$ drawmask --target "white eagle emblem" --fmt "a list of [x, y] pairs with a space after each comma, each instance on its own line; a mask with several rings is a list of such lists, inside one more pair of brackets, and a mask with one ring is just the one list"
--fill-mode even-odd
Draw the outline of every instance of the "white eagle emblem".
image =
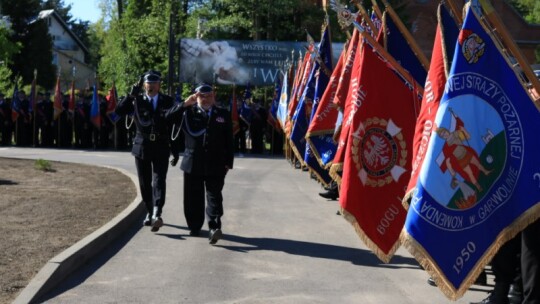
[[378, 135], [372, 134], [366, 142], [364, 149], [364, 158], [366, 162], [373, 167], [378, 166], [382, 166], [387, 165], [390, 159], [388, 155], [390, 151], [387, 143]]
[[363, 185], [374, 187], [380, 187], [393, 182], [397, 182], [406, 170], [407, 154], [407, 147], [400, 127], [395, 124], [391, 119], [387, 120], [375, 117], [372, 117], [361, 123], [353, 134], [353, 141], [352, 158], [358, 172], [358, 176]]

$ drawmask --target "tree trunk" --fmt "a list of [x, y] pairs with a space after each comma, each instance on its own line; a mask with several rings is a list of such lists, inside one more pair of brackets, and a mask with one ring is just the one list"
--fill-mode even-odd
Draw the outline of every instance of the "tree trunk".
[[123, 12], [123, 5], [122, 1], [124, 0], [117, 0], [118, 16], [119, 20], [121, 20]]

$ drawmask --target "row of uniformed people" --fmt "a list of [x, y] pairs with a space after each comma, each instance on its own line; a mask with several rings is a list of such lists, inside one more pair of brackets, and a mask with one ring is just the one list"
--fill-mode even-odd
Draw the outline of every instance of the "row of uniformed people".
[[110, 148], [125, 149], [129, 147], [133, 137], [134, 127], [126, 128], [125, 118], [121, 118], [114, 124], [107, 115], [107, 101], [100, 95], [100, 110], [101, 122], [99, 128], [92, 123], [90, 118], [91, 104], [91, 98], [81, 93], [76, 98], [75, 108], [73, 112], [68, 111], [69, 95], [63, 96], [62, 111], [55, 120], [54, 113], [54, 106], [49, 92], [45, 93], [39, 92], [36, 97], [35, 114], [32, 110], [30, 103], [24, 91], [20, 90], [17, 95], [19, 109], [17, 117], [13, 121], [13, 101], [9, 98], [5, 98], [4, 94], [0, 93], [0, 145], [5, 146], [13, 145], [20, 146], [51, 147], [60, 147], [65, 148], [72, 147], [86, 149], [105, 149]]

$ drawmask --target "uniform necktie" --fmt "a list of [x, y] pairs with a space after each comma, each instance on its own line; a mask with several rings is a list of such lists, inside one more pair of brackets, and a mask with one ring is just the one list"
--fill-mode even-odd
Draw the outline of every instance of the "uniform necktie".
[[156, 97], [152, 97], [148, 96], [148, 99], [151, 104], [153, 109], [156, 110], [157, 106]]

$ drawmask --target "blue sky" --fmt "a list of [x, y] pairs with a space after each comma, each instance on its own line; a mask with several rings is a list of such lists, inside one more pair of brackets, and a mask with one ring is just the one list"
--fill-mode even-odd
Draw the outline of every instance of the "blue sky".
[[89, 21], [95, 23], [99, 19], [100, 15], [100, 11], [98, 7], [99, 0], [65, 0], [63, 4], [67, 5], [71, 4], [72, 6], [70, 13], [73, 15], [73, 19], [80, 19], [84, 21]]

